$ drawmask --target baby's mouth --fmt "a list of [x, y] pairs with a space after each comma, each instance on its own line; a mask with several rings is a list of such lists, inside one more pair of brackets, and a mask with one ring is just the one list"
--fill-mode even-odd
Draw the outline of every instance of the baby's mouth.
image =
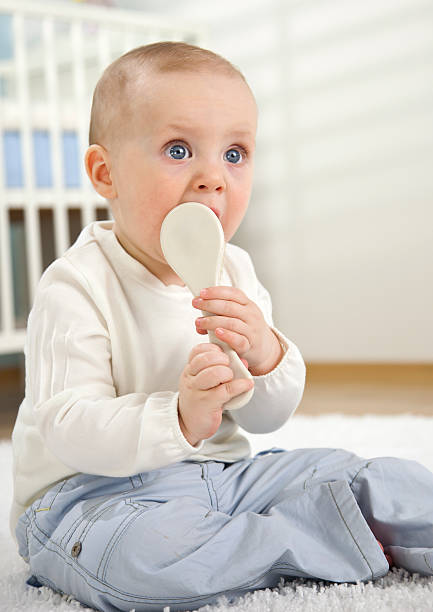
[[211, 211], [212, 210], [218, 218], [219, 220], [220, 218], [220, 214], [218, 210], [212, 207], [209, 207]]
[[[210, 206], [207, 204], [203, 202], [199, 202], [197, 199], [197, 203], [207, 207], [208, 208], [215, 214], [220, 221], [221, 221], [221, 212], [216, 207]], [[181, 205], [188, 202], [182, 202], [178, 205]]]

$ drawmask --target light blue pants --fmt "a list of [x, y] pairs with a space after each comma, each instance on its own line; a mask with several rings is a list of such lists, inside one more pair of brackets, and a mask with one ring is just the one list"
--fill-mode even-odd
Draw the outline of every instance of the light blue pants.
[[57, 484], [21, 516], [16, 530], [20, 554], [29, 562], [34, 586], [39, 583], [73, 596], [84, 604], [103, 611], [160, 611], [170, 605], [170, 612], [196, 609], [225, 595], [229, 601], [252, 590], [277, 586], [281, 576], [314, 578], [334, 582], [352, 582], [376, 579], [388, 573], [388, 562], [376, 539], [380, 540], [396, 566], [425, 575], [433, 575], [433, 473], [415, 461], [386, 457], [367, 460], [341, 449], [309, 448], [289, 451], [274, 448], [230, 465], [218, 461], [182, 462], [133, 476], [117, 478], [80, 474]]

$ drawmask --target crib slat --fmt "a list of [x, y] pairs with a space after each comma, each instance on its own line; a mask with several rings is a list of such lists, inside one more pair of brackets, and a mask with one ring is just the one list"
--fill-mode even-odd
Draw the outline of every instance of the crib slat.
[[90, 114], [91, 103], [89, 98], [86, 94], [85, 84], [86, 80], [84, 64], [83, 47], [83, 21], [76, 20], [72, 23], [71, 30], [71, 46], [74, 51], [73, 56], [73, 74], [75, 98], [75, 103], [77, 111], [77, 126], [80, 160], [80, 174], [82, 193], [83, 219], [83, 224], [86, 225], [95, 220], [94, 209], [92, 205], [93, 193], [93, 189], [84, 171], [83, 155], [87, 147], [88, 139], [88, 118]]
[[24, 187], [24, 200], [25, 210], [24, 219], [28, 244], [27, 253], [27, 265], [28, 271], [30, 304], [33, 303], [35, 287], [40, 277], [42, 269], [40, 244], [37, 230], [38, 226], [36, 220], [35, 166], [33, 161], [31, 115], [28, 73], [28, 60], [25, 36], [24, 17], [21, 13], [16, 13], [13, 20], [14, 26], [14, 38], [15, 66], [17, 78], [17, 85], [18, 105], [20, 109], [20, 116], [22, 140]]
[[8, 332], [12, 326], [12, 310], [11, 305], [12, 286], [11, 271], [10, 252], [8, 232], [6, 202], [6, 190], [5, 188], [6, 182], [4, 156], [3, 157], [4, 144], [3, 140], [5, 127], [4, 114], [0, 111], [0, 210], [0, 338]]
[[1, 328], [0, 338], [12, 333], [14, 326], [12, 297], [13, 299], [12, 273], [11, 275], [12, 266], [10, 248], [9, 223], [7, 208], [3, 200], [0, 200], [0, 253], [1, 273], [0, 277], [1, 297]]
[[44, 16], [42, 25], [44, 53], [44, 69], [46, 77], [48, 115], [49, 119], [49, 130], [51, 138], [52, 148], [53, 172], [53, 184], [52, 197], [55, 204], [54, 209], [55, 216], [56, 240], [56, 257], [60, 256], [66, 251], [69, 246], [67, 222], [67, 216], [65, 196], [62, 186], [62, 174], [60, 140], [61, 136], [60, 129], [58, 94], [58, 80], [54, 41], [54, 19], [50, 16]]

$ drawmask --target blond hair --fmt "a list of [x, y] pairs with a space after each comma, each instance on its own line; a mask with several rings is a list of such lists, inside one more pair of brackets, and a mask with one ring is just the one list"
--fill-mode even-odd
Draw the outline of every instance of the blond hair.
[[128, 87], [134, 83], [142, 70], [147, 68], [154, 72], [163, 73], [189, 71], [199, 71], [216, 72], [240, 78], [249, 86], [240, 70], [223, 57], [209, 50], [183, 42], [162, 41], [138, 47], [126, 53], [117, 59], [105, 69], [94, 90], [91, 113], [89, 133], [89, 145], [96, 144], [102, 144], [115, 129], [116, 109], [123, 107], [128, 113]]

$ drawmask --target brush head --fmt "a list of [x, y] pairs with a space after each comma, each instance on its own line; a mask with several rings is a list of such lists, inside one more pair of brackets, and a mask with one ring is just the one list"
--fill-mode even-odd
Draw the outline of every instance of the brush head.
[[[201, 289], [214, 286], [219, 286], [223, 267], [225, 244], [223, 229], [217, 216], [211, 209], [201, 203], [189, 202], [177, 206], [168, 213], [161, 226], [160, 241], [162, 250], [168, 264], [183, 281], [193, 295], [198, 296]], [[226, 343], [216, 337], [213, 331], [209, 329], [208, 334], [209, 341], [220, 346], [228, 356], [231, 369], [235, 378], [252, 378], [252, 376], [240, 359], [236, 352]], [[236, 410], [248, 403], [254, 392], [254, 388], [232, 398], [224, 406], [224, 410]], [[202, 310], [203, 315], [207, 316], [213, 314]]]
[[162, 224], [160, 234], [160, 241], [162, 250], [167, 262], [194, 295], [198, 295], [202, 288], [219, 285], [223, 266], [225, 245], [224, 234], [220, 221], [214, 212], [205, 205], [195, 202], [189, 202], [177, 206], [168, 213]]

